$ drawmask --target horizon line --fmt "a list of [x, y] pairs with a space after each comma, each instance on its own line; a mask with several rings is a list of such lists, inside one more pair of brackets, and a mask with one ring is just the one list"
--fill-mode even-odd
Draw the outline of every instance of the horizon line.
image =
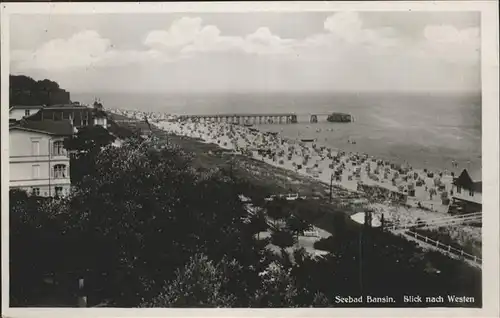
[[414, 94], [422, 95], [426, 94], [428, 95], [437, 94], [441, 95], [446, 94], [482, 94], [482, 90], [436, 90], [432, 91], [426, 90], [414, 90], [410, 91], [404, 90], [153, 90], [134, 91], [126, 90], [121, 91], [109, 90], [100, 91], [96, 90], [88, 91], [78, 91], [66, 90], [73, 94], [125, 94], [129, 95], [136, 94], [153, 94], [157, 95], [164, 94], [232, 94], [273, 94], [280, 93], [295, 94], [293, 93], [302, 94], [312, 93], [315, 94], [320, 93], [343, 94], [403, 94], [407, 95]]

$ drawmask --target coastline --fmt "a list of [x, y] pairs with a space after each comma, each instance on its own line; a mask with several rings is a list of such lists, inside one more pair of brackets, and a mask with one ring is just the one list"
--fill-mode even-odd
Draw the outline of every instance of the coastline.
[[[352, 173], [357, 164], [348, 165], [355, 158], [364, 156], [369, 163], [372, 170], [376, 169], [376, 161], [385, 161], [384, 165], [390, 166], [394, 164], [368, 155], [328, 148], [315, 143], [302, 143], [294, 139], [281, 137], [279, 133], [266, 136], [266, 132], [262, 132], [255, 129], [252, 131], [245, 127], [228, 125], [223, 123], [213, 124], [180, 123], [165, 121], [158, 123], [160, 127], [168, 132], [189, 137], [199, 138], [206, 143], [212, 143], [224, 149], [232, 150], [274, 166], [283, 168], [287, 170], [296, 172], [303, 176], [311, 177], [326, 185], [330, 185], [330, 179], [335, 170], [329, 166], [330, 158], [338, 155], [347, 160], [341, 161], [345, 169], [342, 174], [341, 180], [334, 180], [333, 184], [356, 193], [358, 181], [370, 185], [377, 185], [392, 191], [399, 192], [397, 186], [390, 183], [390, 179], [377, 181], [371, 179], [362, 171], [359, 178], [355, 179]], [[444, 209], [438, 207], [439, 200], [425, 200], [423, 191], [416, 190], [416, 196], [422, 205], [434, 205], [435, 212], [445, 213]], [[448, 175], [443, 175], [446, 191], [451, 188], [452, 177]], [[258, 153], [258, 148], [273, 149], [270, 156], [264, 156]], [[423, 177], [427, 172], [409, 167], [409, 170], [418, 174]], [[305, 158], [306, 162], [303, 169], [296, 169]], [[433, 178], [426, 178], [426, 183], [430, 188]], [[395, 173], [397, 169], [390, 168], [391, 172], [388, 177]], [[236, 130], [236, 137], [234, 132], [228, 132], [232, 129]], [[285, 157], [286, 152], [291, 156]], [[436, 175], [440, 172], [432, 172]]]
[[[480, 151], [477, 156], [470, 156], [466, 155], [467, 152], [476, 153], [477, 149], [449, 147], [443, 147], [436, 144], [431, 146], [419, 144], [419, 145], [410, 145], [400, 142], [391, 142], [379, 136], [365, 136], [357, 135], [356, 128], [348, 129], [342, 124], [320, 124], [311, 125], [301, 124], [294, 124], [303, 126], [307, 136], [316, 140], [317, 144], [340, 151], [354, 152], [359, 153], [366, 153], [376, 158], [389, 161], [398, 164], [403, 164], [407, 163], [419, 170], [427, 169], [435, 171], [443, 171], [448, 170], [459, 174], [463, 169], [467, 169], [471, 176], [475, 179], [482, 179], [481, 156]], [[278, 132], [290, 139], [301, 139], [301, 132], [297, 133], [295, 127], [271, 125], [257, 125], [256, 128], [263, 131], [273, 131]], [[459, 165], [456, 168], [451, 165], [454, 160]], [[356, 140], [356, 144], [349, 143], [350, 139]], [[383, 141], [384, 145], [383, 148], [377, 146]], [[428, 135], [425, 141], [432, 139]]]
[[[359, 225], [360, 216], [353, 215], [368, 210], [372, 211], [375, 224], [382, 217], [391, 224], [409, 224], [421, 221], [429, 221], [448, 216], [448, 205], [442, 204], [437, 191], [432, 200], [422, 201], [411, 198], [405, 202], [374, 198], [371, 191], [357, 191], [358, 179], [348, 177], [358, 165], [353, 166], [343, 163], [342, 180], [333, 182], [332, 203], [328, 201], [331, 171], [327, 164], [331, 160], [327, 153], [308, 160], [309, 170], [305, 168], [298, 170], [292, 161], [304, 160], [302, 149], [307, 152], [316, 151], [322, 147], [306, 146], [294, 139], [282, 137], [277, 133], [270, 134], [246, 127], [221, 123], [200, 124], [176, 121], [174, 117], [148, 113], [147, 117], [151, 118], [155, 124], [151, 128], [166, 134], [177, 141], [180, 146], [194, 152], [198, 164], [203, 167], [210, 167], [228, 164], [230, 161], [239, 168], [243, 178], [259, 187], [251, 189], [250, 193], [257, 192], [265, 195], [257, 195], [257, 199], [261, 200], [269, 194], [279, 194], [296, 193], [308, 196], [307, 204], [312, 204], [328, 214], [336, 211], [353, 218], [349, 220]], [[474, 244], [477, 256], [481, 258], [481, 228], [463, 224], [458, 226], [434, 229], [435, 233], [448, 236], [460, 245]], [[370, 188], [389, 188], [397, 191], [397, 187], [390, 184], [390, 175], [385, 180], [381, 171], [378, 182], [365, 177], [362, 181]], [[330, 151], [334, 154], [340, 154], [341, 160], [353, 161], [360, 160], [359, 154]], [[369, 163], [372, 173], [380, 161], [372, 156], [366, 155], [365, 163]], [[125, 111], [126, 115], [138, 122], [142, 121], [146, 114], [139, 112], [130, 113]], [[295, 147], [291, 162], [279, 147]], [[428, 195], [427, 189], [423, 185], [415, 188], [417, 195]], [[446, 180], [445, 192], [451, 186], [452, 176], [439, 177], [441, 181]], [[382, 163], [380, 170], [392, 170], [391, 163]], [[409, 172], [423, 177], [427, 174], [418, 169], [414, 169]], [[323, 169], [316, 177], [312, 168], [318, 162], [318, 168]], [[435, 182], [433, 178], [425, 178], [431, 188]], [[257, 143], [253, 137], [264, 138]], [[309, 200], [316, 195], [321, 200]], [[329, 232], [328, 228], [317, 226]], [[270, 157], [267, 153], [272, 149]]]
[[[418, 219], [431, 219], [447, 215], [448, 206], [442, 203], [440, 193], [445, 192], [449, 193], [452, 187], [453, 177], [448, 173], [443, 172], [441, 177], [438, 172], [414, 169], [406, 164], [408, 178], [396, 171], [403, 166], [396, 164], [367, 155], [319, 146], [315, 148], [310, 144], [306, 145], [292, 138], [283, 137], [278, 133], [270, 133], [261, 131], [257, 129], [223, 123], [198, 123], [178, 121], [175, 116], [158, 113], [148, 113], [137, 111], [127, 111], [120, 110], [117, 112], [140, 121], [147, 117], [164, 131], [181, 136], [195, 138], [204, 144], [213, 144], [221, 148], [298, 174], [303, 177], [310, 178], [322, 184], [323, 188], [328, 189], [332, 173], [338, 169], [343, 169], [340, 180], [334, 180], [333, 186], [357, 193], [358, 180], [369, 186], [381, 187], [393, 192], [401, 192], [401, 185], [407, 190], [411, 182], [415, 191], [415, 196], [409, 198], [405, 204], [392, 205], [387, 202], [377, 202], [368, 206], [380, 217], [383, 213], [386, 220], [409, 223], [414, 222]], [[370, 165], [369, 172], [359, 168], [361, 164]], [[301, 169], [297, 169], [306, 156], [308, 161]], [[418, 178], [422, 183], [420, 187], [413, 186]], [[443, 191], [436, 191], [436, 182], [440, 184]], [[360, 177], [354, 177], [355, 169], [360, 170]], [[395, 183], [390, 181], [397, 176], [399, 180]], [[431, 199], [429, 195], [430, 191], [435, 191]], [[330, 166], [333, 158], [336, 166]], [[378, 171], [378, 176], [373, 174]]]

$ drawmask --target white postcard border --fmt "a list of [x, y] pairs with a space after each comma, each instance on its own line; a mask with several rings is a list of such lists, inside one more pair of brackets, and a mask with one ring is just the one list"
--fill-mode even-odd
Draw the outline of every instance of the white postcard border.
[[8, 241], [9, 224], [8, 215], [9, 159], [8, 152], [8, 114], [6, 106], [1, 108], [1, 133], [2, 137], [1, 150], [2, 159], [1, 163], [2, 241], [2, 317], [160, 317], [164, 316], [175, 317], [235, 317], [271, 316], [302, 317], [368, 317], [407, 316], [416, 317], [497, 317], [499, 313], [499, 169], [499, 135], [498, 72], [499, 68], [498, 53], [498, 10], [496, 1], [454, 1], [366, 2], [267, 2], [157, 3], [1, 3], [1, 105], [9, 105], [9, 14], [84, 14], [107, 13], [214, 12], [285, 11], [291, 12], [304, 11], [481, 11], [482, 67], [482, 152], [483, 208], [483, 256], [483, 309], [448, 308], [402, 309], [337, 308], [333, 309], [194, 309], [164, 309], [58, 308], [9, 308], [8, 269], [9, 262]]

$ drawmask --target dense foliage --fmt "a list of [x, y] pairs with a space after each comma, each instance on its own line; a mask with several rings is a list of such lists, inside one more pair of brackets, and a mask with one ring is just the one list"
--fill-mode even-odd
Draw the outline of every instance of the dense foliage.
[[[254, 237], [250, 226], [241, 221], [247, 215], [235, 191], [233, 181], [216, 170], [199, 173], [191, 168], [189, 155], [180, 149], [171, 147], [160, 150], [153, 149], [141, 140], [131, 140], [119, 149], [108, 145], [95, 158], [94, 171], [88, 171], [88, 177], [82, 179], [77, 188], [70, 197], [33, 209], [22, 202], [12, 200], [11, 218], [14, 231], [30, 231], [31, 239], [36, 238], [36, 243], [48, 247], [63, 246], [50, 259], [42, 258], [41, 262], [47, 262], [48, 269], [58, 264], [60, 272], [70, 272], [87, 277], [95, 297], [102, 299], [113, 299], [117, 305], [137, 305], [144, 299], [150, 299], [162, 290], [164, 282], [174, 278], [176, 269], [182, 267], [195, 253], [203, 253], [217, 262], [224, 258], [237, 261], [241, 270], [232, 272], [231, 283], [227, 288], [245, 299], [245, 293], [252, 292], [258, 279], [259, 267], [255, 260], [261, 259], [265, 250]], [[12, 261], [23, 263], [22, 254], [19, 259], [12, 255]], [[44, 224], [50, 224], [50, 237], [43, 236], [49, 229]], [[18, 242], [14, 235], [11, 241], [14, 247]], [[27, 219], [33, 215], [43, 220]]]
[[43, 105], [66, 104], [71, 103], [69, 93], [59, 87], [59, 86], [56, 82], [46, 79], [37, 81], [27, 76], [21, 75], [10, 75], [10, 100], [9, 105]]
[[95, 171], [96, 159], [99, 154], [104, 147], [110, 145], [116, 138], [108, 132], [108, 130], [100, 126], [86, 126], [79, 129], [77, 133], [69, 137], [64, 140], [64, 147], [71, 153], [71, 161], [70, 165], [71, 171], [70, 175], [72, 184], [78, 184], [86, 176], [93, 177], [93, 172]]
[[[87, 295], [91, 305], [107, 300], [112, 306], [177, 307], [284, 307], [339, 306], [334, 299], [334, 295], [391, 295], [471, 291], [480, 296], [480, 277], [435, 254], [431, 262], [410, 243], [376, 229], [348, 227], [343, 216], [333, 216], [333, 238], [326, 243], [329, 254], [316, 261], [304, 249], [284, 250], [296, 242], [297, 235], [309, 227], [292, 216], [293, 206], [278, 200], [267, 207], [267, 212], [258, 211], [250, 215], [239, 198], [240, 190], [244, 188], [232, 175], [219, 169], [195, 170], [192, 165], [193, 155], [171, 145], [159, 147], [139, 138], [132, 138], [120, 147], [111, 146], [105, 138], [96, 140], [83, 133], [67, 144], [78, 153], [75, 160], [93, 161], [92, 169], [87, 169], [69, 198], [41, 201], [18, 191], [11, 191], [10, 230], [11, 306], [36, 304], [47, 290], [43, 286], [43, 279], [52, 275], [67, 295], [76, 292], [77, 278], [85, 277]], [[282, 248], [277, 255], [266, 249], [270, 239], [259, 239], [259, 233], [268, 227], [267, 216], [283, 221], [286, 226], [273, 226], [271, 241]], [[439, 275], [432, 265], [443, 263], [447, 266]]]
[[221, 266], [221, 264], [215, 264], [205, 255], [201, 254], [197, 254], [191, 258], [183, 268], [176, 270], [174, 279], [165, 286], [162, 292], [151, 301], [143, 303], [143, 307], [232, 307], [236, 302], [235, 297], [226, 291], [225, 287], [229, 284], [230, 271], [236, 266], [238, 266], [235, 260], [227, 266]]

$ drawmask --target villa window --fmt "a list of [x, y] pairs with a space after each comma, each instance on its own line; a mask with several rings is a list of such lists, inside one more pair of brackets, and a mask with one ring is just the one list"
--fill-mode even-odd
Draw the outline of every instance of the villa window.
[[58, 156], [65, 155], [65, 152], [64, 145], [63, 141], [54, 141], [53, 146], [53, 155]]
[[105, 126], [105, 122], [104, 118], [95, 118], [94, 121], [94, 125], [99, 125], [104, 127]]
[[39, 154], [40, 147], [39, 146], [39, 140], [32, 140], [32, 146], [31, 144], [32, 151], [32, 155], [34, 156], [38, 156]]
[[457, 193], [461, 193], [461, 187], [459, 186], [457, 186]]
[[32, 177], [33, 179], [37, 179], [40, 178], [40, 166], [38, 165], [32, 165]]
[[54, 177], [55, 179], [62, 178], [66, 178], [66, 166], [62, 164], [58, 164], [54, 166]]
[[40, 196], [40, 188], [32, 188], [31, 194], [34, 196]]
[[83, 119], [82, 124], [83, 126], [87, 126], [88, 124], [88, 120], [87, 119]]
[[30, 114], [30, 110], [25, 110], [25, 116], [29, 116]]
[[469, 190], [469, 196], [474, 196], [474, 192], [471, 188], [471, 190]]
[[63, 192], [63, 188], [61, 187], [55, 187], [55, 196], [62, 196]]

